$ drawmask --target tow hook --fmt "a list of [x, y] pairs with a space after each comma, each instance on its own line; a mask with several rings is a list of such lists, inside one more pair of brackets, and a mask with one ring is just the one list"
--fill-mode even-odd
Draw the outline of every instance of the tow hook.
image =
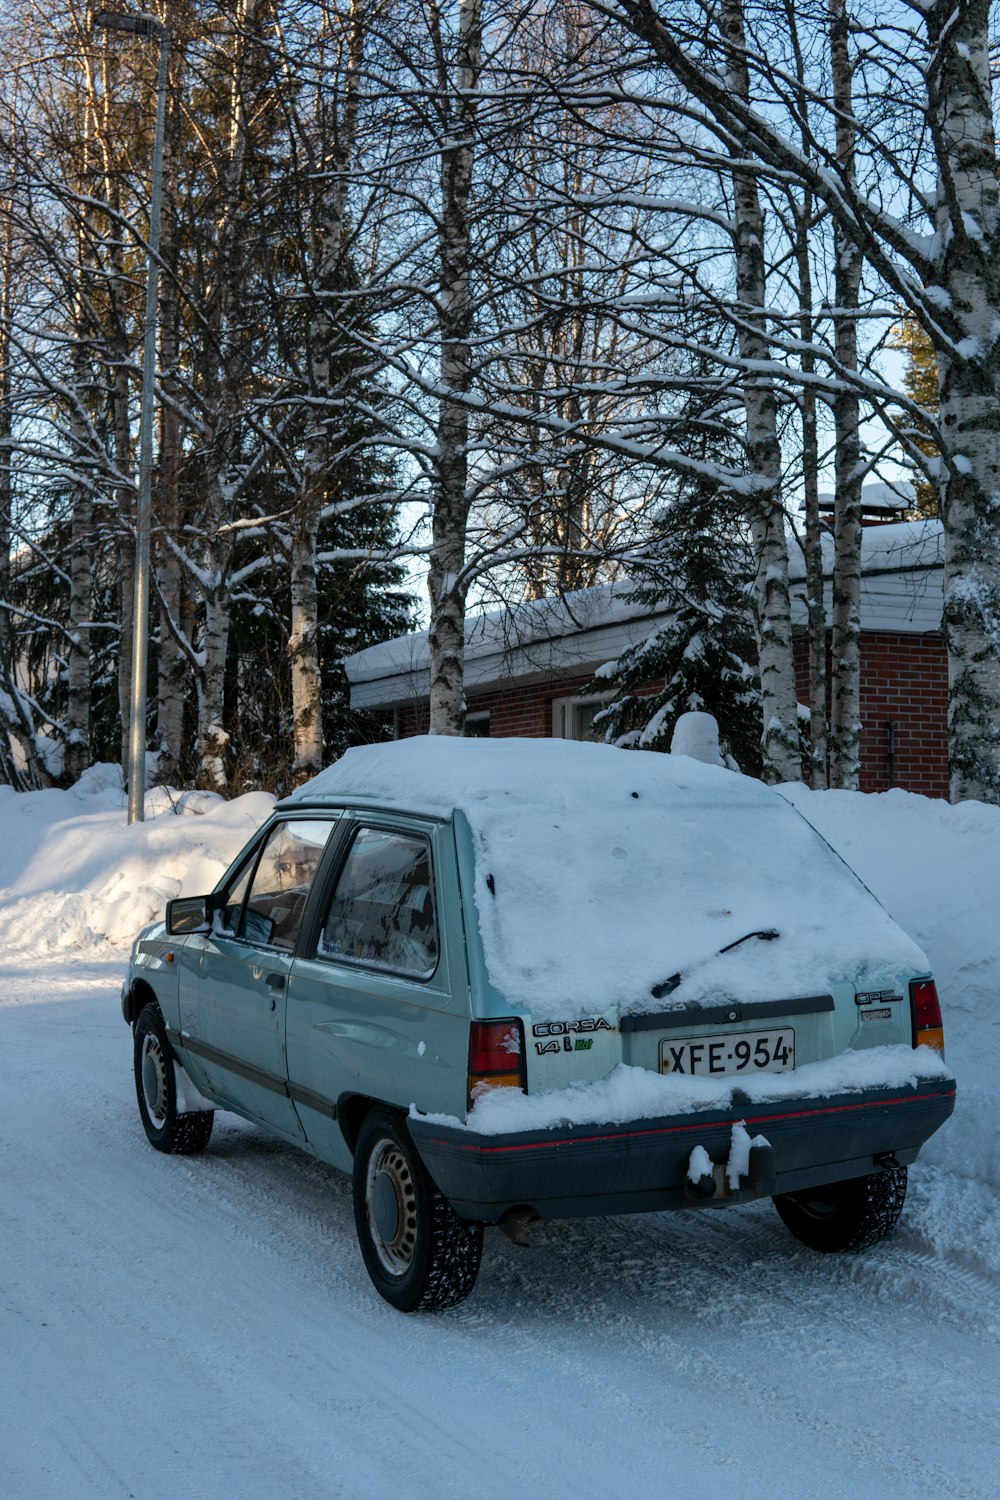
[[776, 1191], [777, 1186], [774, 1148], [764, 1136], [750, 1137], [743, 1122], [738, 1120], [732, 1126], [729, 1155], [725, 1163], [714, 1162], [704, 1147], [696, 1146], [691, 1153], [685, 1180], [685, 1193], [694, 1202], [703, 1203], [740, 1194], [752, 1194], [759, 1197], [770, 1196]]

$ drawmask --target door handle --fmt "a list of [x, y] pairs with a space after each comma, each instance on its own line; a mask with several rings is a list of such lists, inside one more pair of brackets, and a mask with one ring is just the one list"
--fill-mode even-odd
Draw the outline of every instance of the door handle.
[[268, 987], [275, 990], [279, 990], [284, 986], [285, 978], [284, 974], [272, 972], [266, 975], [266, 983]]

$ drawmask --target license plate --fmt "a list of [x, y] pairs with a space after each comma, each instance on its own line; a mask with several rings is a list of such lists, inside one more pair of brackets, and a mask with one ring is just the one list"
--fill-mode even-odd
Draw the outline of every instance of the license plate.
[[785, 1071], [794, 1069], [794, 1028], [783, 1028], [764, 1032], [720, 1034], [674, 1041], [665, 1039], [660, 1042], [660, 1070], [664, 1073], [704, 1076]]

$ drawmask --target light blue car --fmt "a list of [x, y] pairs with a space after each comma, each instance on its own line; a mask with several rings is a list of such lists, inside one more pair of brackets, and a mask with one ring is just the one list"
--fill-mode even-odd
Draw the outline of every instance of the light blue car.
[[208, 1145], [216, 1108], [233, 1110], [353, 1177], [356, 1225], [365, 1265], [378, 1292], [402, 1311], [451, 1306], [469, 1294], [479, 1271], [484, 1225], [496, 1224], [522, 1243], [533, 1219], [729, 1204], [770, 1195], [791, 1232], [822, 1251], [863, 1249], [892, 1231], [904, 1201], [907, 1165], [954, 1108], [955, 1084], [944, 1064], [940, 1006], [926, 960], [847, 867], [781, 796], [753, 780], [688, 759], [568, 742], [437, 738], [355, 749], [274, 811], [210, 895], [180, 898], [135, 941], [121, 1006], [133, 1033], [138, 1109], [150, 1143], [163, 1152], [194, 1153]]

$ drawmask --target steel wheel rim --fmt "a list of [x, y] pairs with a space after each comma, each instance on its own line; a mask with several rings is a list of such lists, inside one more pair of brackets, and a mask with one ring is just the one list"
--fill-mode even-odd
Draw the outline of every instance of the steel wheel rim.
[[[400, 1146], [390, 1138], [382, 1138], [376, 1145], [369, 1158], [365, 1183], [366, 1215], [371, 1243], [381, 1266], [389, 1275], [400, 1276], [410, 1269], [416, 1249], [417, 1239], [417, 1203], [416, 1190], [408, 1162]], [[395, 1207], [395, 1226], [386, 1223], [386, 1206], [390, 1201]]]
[[144, 1102], [151, 1122], [155, 1129], [161, 1129], [166, 1125], [168, 1101], [166, 1060], [157, 1038], [151, 1034], [144, 1036], [140, 1058], [140, 1073]]

